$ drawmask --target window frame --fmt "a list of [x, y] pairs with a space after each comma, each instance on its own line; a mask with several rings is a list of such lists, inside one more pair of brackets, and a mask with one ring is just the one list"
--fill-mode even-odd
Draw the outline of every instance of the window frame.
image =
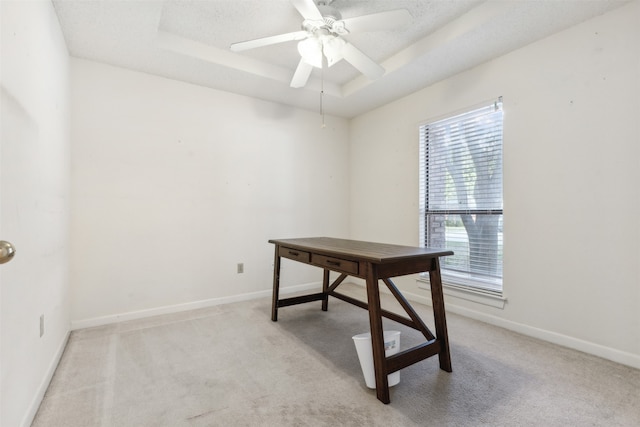
[[[503, 145], [504, 117], [502, 96], [462, 110], [423, 122], [418, 124], [419, 142], [419, 161], [420, 165], [419, 188], [420, 223], [419, 238], [420, 246], [427, 246], [429, 237], [428, 230], [429, 216], [438, 215], [464, 215], [468, 214], [493, 215], [501, 215], [500, 222], [504, 220], [504, 210], [502, 205], [504, 198], [504, 185], [503, 166], [504, 154]], [[501, 111], [501, 116], [498, 133], [492, 136], [499, 137], [500, 185], [500, 209], [439, 209], [429, 209], [429, 159], [428, 127], [438, 125], [447, 122], [454, 122], [457, 117], [460, 124], [470, 117], [481, 117], [485, 114], [493, 114], [488, 110], [493, 107], [494, 111]], [[505, 301], [503, 297], [503, 261], [498, 252], [496, 254], [496, 261], [500, 263], [500, 275], [492, 278], [474, 274], [468, 266], [466, 271], [460, 272], [445, 267], [446, 258], [441, 264], [441, 272], [443, 285], [455, 294], [464, 293], [470, 293], [474, 300], [483, 296]], [[424, 273], [419, 276], [419, 281], [428, 283], [429, 275]], [[449, 173], [440, 174], [439, 179], [445, 178]], [[502, 247], [502, 239], [499, 239], [500, 247]], [[465, 231], [468, 240], [468, 233], [465, 226]], [[447, 238], [445, 229], [445, 239]]]

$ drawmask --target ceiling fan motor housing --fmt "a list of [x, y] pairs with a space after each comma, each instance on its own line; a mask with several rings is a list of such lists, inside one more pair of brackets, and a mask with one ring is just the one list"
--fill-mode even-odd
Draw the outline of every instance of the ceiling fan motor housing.
[[318, 8], [323, 18], [326, 25], [329, 29], [333, 26], [334, 22], [338, 21], [342, 19], [341, 13], [333, 7], [326, 5], [318, 4]]

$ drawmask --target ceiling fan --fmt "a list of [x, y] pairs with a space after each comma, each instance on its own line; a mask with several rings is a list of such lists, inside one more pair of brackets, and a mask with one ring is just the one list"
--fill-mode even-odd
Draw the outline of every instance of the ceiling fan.
[[360, 50], [346, 40], [342, 36], [352, 33], [394, 29], [408, 23], [411, 17], [407, 9], [398, 9], [350, 18], [342, 19], [340, 12], [330, 5], [334, 0], [317, 0], [317, 4], [312, 0], [291, 0], [292, 4], [303, 17], [302, 29], [298, 31], [241, 42], [230, 44], [231, 51], [237, 52], [289, 41], [298, 41], [298, 48], [301, 58], [291, 81], [290, 86], [294, 88], [300, 88], [305, 86], [314, 67], [322, 68], [325, 61], [329, 67], [343, 59], [348, 62], [364, 75], [371, 79], [376, 79], [382, 76], [385, 72], [384, 68], [375, 62]]

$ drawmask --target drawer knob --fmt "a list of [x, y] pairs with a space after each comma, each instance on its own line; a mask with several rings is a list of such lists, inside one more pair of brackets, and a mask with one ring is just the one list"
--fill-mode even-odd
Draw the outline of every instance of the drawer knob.
[[341, 263], [339, 261], [327, 260], [326, 263], [330, 265], [336, 266], [340, 266]]

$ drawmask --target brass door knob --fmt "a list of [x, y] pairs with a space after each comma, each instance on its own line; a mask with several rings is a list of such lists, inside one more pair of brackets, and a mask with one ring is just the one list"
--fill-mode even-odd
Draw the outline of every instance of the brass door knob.
[[14, 246], [9, 242], [1, 240], [0, 241], [0, 264], [3, 264], [8, 262], [13, 259], [14, 256], [16, 251]]

